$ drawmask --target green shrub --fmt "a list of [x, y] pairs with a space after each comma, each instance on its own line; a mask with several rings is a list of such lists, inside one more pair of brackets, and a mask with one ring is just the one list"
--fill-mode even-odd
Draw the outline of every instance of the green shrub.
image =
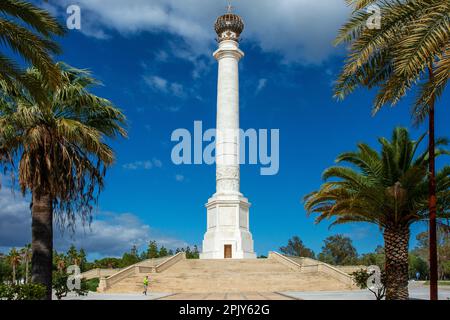
[[0, 284], [0, 300], [43, 300], [46, 296], [46, 289], [43, 285], [37, 284], [28, 284], [12, 285]]
[[367, 285], [369, 279], [373, 274], [374, 276], [375, 271], [374, 271], [370, 273], [363, 269], [358, 270], [360, 271], [356, 271], [351, 274], [352, 278], [356, 285], [361, 289], [367, 289], [374, 294], [377, 300], [381, 300], [385, 297], [386, 289], [386, 277], [384, 272], [381, 272], [380, 287], [377, 288], [375, 285], [373, 288], [369, 288]]
[[99, 284], [99, 280], [98, 278], [94, 278], [94, 279], [87, 280], [83, 280], [82, 283], [82, 287], [89, 291], [96, 292]]
[[[69, 276], [67, 274], [60, 272], [55, 272], [53, 273], [52, 282], [52, 286], [56, 296], [58, 300], [61, 300], [62, 298], [67, 296], [67, 294], [71, 292], [68, 287], [67, 283], [68, 279]], [[73, 290], [73, 292], [74, 292], [80, 296], [83, 295], [87, 295], [87, 293], [86, 282], [82, 281], [81, 282], [81, 287], [82, 288]]]

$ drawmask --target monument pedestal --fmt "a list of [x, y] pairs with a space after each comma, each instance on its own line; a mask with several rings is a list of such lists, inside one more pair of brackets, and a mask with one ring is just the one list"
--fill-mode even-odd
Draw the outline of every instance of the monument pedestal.
[[206, 205], [207, 211], [207, 232], [205, 233], [202, 248], [201, 259], [222, 259], [226, 258], [237, 259], [243, 259], [256, 258], [256, 254], [253, 251], [253, 241], [252, 236], [249, 230], [249, 210], [250, 204], [247, 199], [240, 195], [216, 195], [209, 199]]

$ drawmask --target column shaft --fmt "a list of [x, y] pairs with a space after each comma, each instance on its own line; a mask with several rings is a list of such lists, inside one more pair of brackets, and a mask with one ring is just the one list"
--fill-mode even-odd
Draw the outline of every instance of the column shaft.
[[239, 65], [239, 60], [243, 57], [243, 53], [238, 47], [238, 43], [230, 40], [221, 42], [218, 50], [216, 51], [215, 56], [219, 63], [218, 80], [217, 115], [216, 160], [216, 190], [217, 194], [240, 194], [239, 150]]

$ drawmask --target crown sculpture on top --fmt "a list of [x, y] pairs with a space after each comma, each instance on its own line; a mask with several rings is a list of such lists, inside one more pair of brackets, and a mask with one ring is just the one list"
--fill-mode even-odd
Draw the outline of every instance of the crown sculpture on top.
[[232, 7], [229, 3], [227, 13], [221, 16], [216, 20], [215, 25], [215, 30], [218, 36], [217, 41], [221, 42], [225, 40], [233, 40], [239, 42], [240, 36], [244, 29], [244, 22], [242, 18], [238, 15], [232, 13]]

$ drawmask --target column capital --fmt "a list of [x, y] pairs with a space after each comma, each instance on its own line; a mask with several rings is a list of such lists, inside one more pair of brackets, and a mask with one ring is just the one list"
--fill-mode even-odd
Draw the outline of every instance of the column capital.
[[222, 41], [219, 45], [219, 48], [215, 51], [213, 55], [216, 60], [220, 60], [220, 59], [229, 57], [238, 59], [239, 60], [246, 55], [244, 53], [243, 51], [239, 49], [239, 46], [237, 42], [232, 40], [224, 40], [226, 41]]

